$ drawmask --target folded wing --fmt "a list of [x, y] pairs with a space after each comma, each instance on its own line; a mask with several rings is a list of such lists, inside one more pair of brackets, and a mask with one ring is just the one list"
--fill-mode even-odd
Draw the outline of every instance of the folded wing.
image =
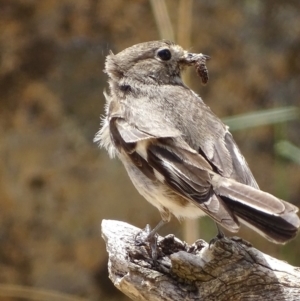
[[155, 181], [159, 180], [169, 187], [172, 191], [192, 202], [214, 220], [230, 231], [235, 232], [239, 229], [239, 220], [243, 222], [270, 240], [279, 243], [284, 243], [295, 236], [299, 227], [299, 219], [296, 213], [298, 208], [267, 193], [229, 178], [225, 178], [214, 170], [205, 157], [194, 151], [180, 136], [171, 134], [177, 132], [170, 129], [164, 129], [165, 134], [159, 137], [141, 131], [121, 118], [111, 118], [110, 128], [115, 145], [125, 152], [132, 161], [146, 176]]

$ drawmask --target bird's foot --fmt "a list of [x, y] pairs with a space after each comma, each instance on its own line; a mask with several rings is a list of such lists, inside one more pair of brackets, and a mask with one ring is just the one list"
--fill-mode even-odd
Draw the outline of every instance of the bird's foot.
[[217, 230], [218, 232], [216, 236], [210, 240], [209, 244], [209, 248], [211, 248], [212, 245], [216, 243], [215, 242], [221, 239], [225, 238], [225, 235], [221, 229], [218, 224], [216, 224]]
[[135, 241], [135, 245], [138, 246], [145, 246], [149, 245], [150, 251], [150, 255], [155, 263], [156, 259], [157, 261], [157, 235], [156, 228], [155, 228], [151, 230], [151, 229], [150, 225], [147, 224], [145, 228], [141, 231], [136, 234], [134, 239]]
[[167, 223], [167, 221], [163, 220], [161, 220], [152, 230], [150, 226], [151, 225], [146, 225], [146, 227], [135, 236], [135, 244], [136, 246], [149, 245], [151, 254], [150, 254], [154, 262], [156, 262], [157, 258], [157, 232], [163, 225]]

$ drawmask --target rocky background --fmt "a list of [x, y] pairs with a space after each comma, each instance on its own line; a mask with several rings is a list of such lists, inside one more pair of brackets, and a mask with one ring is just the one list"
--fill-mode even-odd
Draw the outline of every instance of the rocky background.
[[[148, 0], [42, 0], [0, 0], [0, 249], [0, 300], [19, 300], [16, 296], [26, 296], [17, 289], [24, 286], [31, 291], [26, 300], [32, 300], [36, 291], [69, 294], [75, 300], [80, 297], [90, 300], [126, 300], [110, 283], [107, 274], [107, 261], [105, 247], [100, 234], [101, 219], [120, 219], [141, 227], [148, 223], [155, 225], [160, 219], [159, 214], [134, 189], [118, 160], [110, 160], [104, 150], [99, 150], [92, 140], [99, 127], [104, 102], [103, 91], [106, 86], [106, 76], [103, 71], [105, 57], [110, 50], [117, 52], [138, 42], [159, 39], [159, 32]], [[220, 117], [285, 106], [300, 107], [300, 1], [259, 0], [233, 1], [201, 0], [193, 3], [191, 48], [196, 52], [202, 52], [212, 57], [208, 64], [211, 82], [205, 87], [201, 86], [199, 78], [194, 74], [191, 78], [191, 85]], [[251, 128], [233, 133], [261, 188], [300, 206], [300, 165], [277, 154], [274, 147], [282, 138], [300, 147], [300, 120], [296, 119], [288, 122]], [[270, 243], [249, 230], [243, 229], [239, 234], [263, 251], [295, 265], [300, 265], [300, 236], [284, 247]], [[166, 0], [172, 24], [184, 27], [186, 20], [178, 19], [178, 0]], [[205, 217], [199, 224], [202, 238], [209, 239], [215, 235], [214, 225]], [[174, 233], [182, 238], [180, 224], [175, 220], [162, 230], [161, 234]], [[51, 300], [64, 300], [59, 297], [53, 295]]]

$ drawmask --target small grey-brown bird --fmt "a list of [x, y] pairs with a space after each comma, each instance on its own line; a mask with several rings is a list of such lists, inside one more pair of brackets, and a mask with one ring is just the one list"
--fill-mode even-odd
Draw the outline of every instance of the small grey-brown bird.
[[106, 114], [101, 127], [94, 140], [107, 149], [111, 157], [117, 155], [124, 165], [133, 183], [140, 194], [160, 211], [163, 223], [169, 221], [172, 214], [178, 218], [196, 218], [206, 213], [217, 223], [231, 232], [238, 232], [241, 222], [249, 226], [271, 241], [278, 243], [284, 243], [296, 236], [299, 226], [298, 208], [293, 205], [260, 190], [246, 162], [227, 127], [212, 112], [199, 96], [183, 83], [181, 73], [185, 66], [204, 66], [207, 55], [190, 53], [177, 45], [168, 41], [152, 41], [132, 46], [115, 55], [112, 53], [107, 56], [105, 70], [109, 78], [109, 94], [105, 93], [106, 101]]

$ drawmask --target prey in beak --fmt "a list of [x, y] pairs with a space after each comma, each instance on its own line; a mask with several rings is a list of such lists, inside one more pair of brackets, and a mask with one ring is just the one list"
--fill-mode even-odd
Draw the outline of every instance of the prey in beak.
[[190, 53], [186, 52], [183, 57], [181, 61], [182, 63], [190, 66], [193, 65], [195, 66], [196, 72], [201, 79], [203, 85], [206, 85], [209, 79], [209, 77], [208, 70], [206, 65], [206, 61], [210, 59], [210, 56], [200, 53], [201, 54]]

